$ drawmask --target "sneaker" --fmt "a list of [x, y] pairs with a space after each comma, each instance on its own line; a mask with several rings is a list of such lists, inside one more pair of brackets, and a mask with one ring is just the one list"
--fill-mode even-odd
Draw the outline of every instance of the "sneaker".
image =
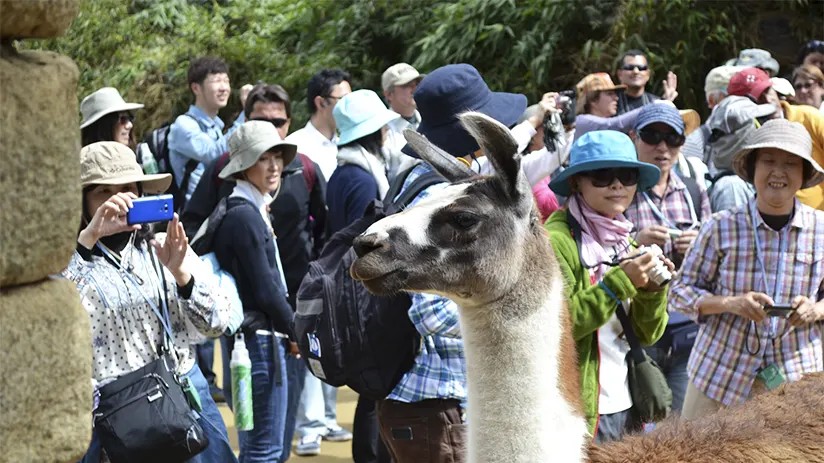
[[315, 456], [320, 454], [321, 438], [320, 436], [302, 436], [298, 442], [295, 448], [295, 454], [299, 456]]
[[325, 440], [332, 442], [343, 442], [352, 440], [353, 436], [351, 432], [341, 427], [337, 427], [335, 428], [327, 428], [327, 433], [321, 437]]

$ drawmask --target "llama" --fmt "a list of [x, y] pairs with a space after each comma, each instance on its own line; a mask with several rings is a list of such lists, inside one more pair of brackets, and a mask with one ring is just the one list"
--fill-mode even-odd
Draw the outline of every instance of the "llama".
[[559, 268], [538, 217], [527, 182], [521, 170], [515, 144], [507, 129], [481, 113], [464, 113], [460, 119], [494, 164], [496, 175], [481, 177], [413, 131], [405, 133], [412, 147], [453, 184], [404, 211], [377, 222], [354, 241], [358, 257], [350, 273], [375, 294], [389, 294], [401, 291], [434, 293], [450, 298], [459, 305], [461, 329], [466, 352], [468, 385], [469, 462], [476, 462], [675, 462], [696, 461], [729, 462], [767, 462], [824, 461], [824, 374], [814, 375], [757, 397], [747, 403], [692, 422], [666, 421], [650, 434], [630, 436], [622, 441], [602, 446], [592, 446], [579, 401], [578, 372]]
[[416, 151], [453, 183], [437, 195], [423, 200], [414, 207], [375, 223], [354, 242], [359, 257], [351, 268], [351, 274], [375, 294], [390, 294], [401, 290], [439, 294], [454, 300], [460, 307], [460, 322], [467, 364], [470, 461], [511, 462], [544, 462], [551, 456], [555, 461], [581, 461], [585, 455], [587, 430], [580, 403], [575, 353], [563, 300], [563, 280], [536, 211], [529, 184], [521, 170], [516, 144], [505, 127], [482, 114], [468, 113], [462, 116], [463, 124], [485, 150], [497, 173], [487, 177], [476, 177], [475, 173], [413, 131], [404, 133]]

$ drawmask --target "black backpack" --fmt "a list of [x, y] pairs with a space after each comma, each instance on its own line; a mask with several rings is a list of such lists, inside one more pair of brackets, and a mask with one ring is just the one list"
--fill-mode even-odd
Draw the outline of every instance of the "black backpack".
[[[143, 142], [154, 157], [158, 168], [158, 172], [172, 174], [173, 178], [167, 193], [173, 195], [175, 211], [182, 213], [185, 201], [185, 195], [190, 179], [192, 173], [199, 163], [195, 160], [191, 159], [186, 163], [182, 179], [179, 188], [171, 164], [169, 156], [168, 137], [172, 122], [165, 124], [158, 128], [151, 131], [143, 140]], [[201, 123], [195, 118], [187, 114], [183, 114], [198, 122], [199, 127]], [[138, 162], [144, 162], [138, 158]]]
[[407, 175], [402, 173], [395, 181], [387, 194], [385, 204], [376, 200], [368, 208], [363, 217], [333, 235], [324, 247], [319, 258], [311, 263], [298, 291], [294, 329], [301, 355], [314, 375], [328, 384], [335, 386], [346, 385], [364, 397], [375, 400], [383, 399], [392, 391], [401, 378], [412, 366], [420, 347], [421, 337], [407, 315], [412, 300], [408, 294], [402, 293], [387, 297], [373, 295], [359, 282], [352, 279], [349, 273], [350, 266], [357, 257], [352, 247], [353, 239], [361, 234], [373, 223], [404, 208], [425, 188], [445, 181], [437, 172], [428, 172], [415, 179], [397, 200], [392, 202]]

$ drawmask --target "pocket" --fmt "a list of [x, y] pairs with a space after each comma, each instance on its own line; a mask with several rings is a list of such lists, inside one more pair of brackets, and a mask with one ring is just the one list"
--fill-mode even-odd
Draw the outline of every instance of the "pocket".
[[430, 451], [429, 418], [390, 418], [382, 420], [381, 426], [384, 432], [383, 434], [386, 445], [390, 447], [397, 460], [395, 463], [424, 463], [430, 461]]
[[452, 463], [461, 463], [467, 460], [467, 434], [468, 430], [466, 424], [451, 424], [447, 427], [452, 456]]

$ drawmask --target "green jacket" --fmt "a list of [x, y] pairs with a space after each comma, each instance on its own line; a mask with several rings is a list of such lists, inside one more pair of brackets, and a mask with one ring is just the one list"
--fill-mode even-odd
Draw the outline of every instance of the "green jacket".
[[[605, 290], [597, 285], [591, 285], [589, 271], [581, 263], [577, 246], [570, 232], [566, 210], [559, 210], [552, 214], [545, 225], [554, 251], [558, 259], [565, 283], [572, 330], [578, 354], [582, 400], [588, 423], [589, 430], [594, 436], [598, 415], [599, 381], [599, 353], [597, 332], [614, 314], [617, 304]], [[636, 289], [624, 271], [615, 266], [606, 272], [602, 281], [621, 300], [631, 299], [630, 319], [641, 343], [647, 345], [655, 343], [663, 334], [668, 320], [667, 310], [666, 287], [656, 293]]]

